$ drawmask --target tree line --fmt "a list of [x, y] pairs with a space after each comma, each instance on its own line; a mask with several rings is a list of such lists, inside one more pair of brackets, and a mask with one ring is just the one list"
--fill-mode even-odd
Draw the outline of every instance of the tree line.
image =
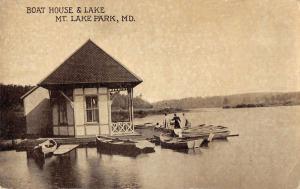
[[154, 108], [180, 108], [184, 109], [203, 108], [217, 108], [221, 107], [228, 108], [233, 108], [256, 107], [279, 106], [300, 105], [300, 92], [288, 92], [284, 93], [278, 92], [273, 93], [269, 92], [265, 92], [263, 93], [253, 93], [239, 94], [223, 96], [201, 97], [193, 97], [180, 99], [159, 101], [160, 102], [153, 103]]
[[0, 84], [0, 136], [4, 138], [8, 138], [10, 139], [14, 137], [20, 137], [25, 134], [25, 120], [23, 112], [24, 109], [22, 104], [22, 100], [19, 98], [32, 88], [32, 86], [10, 85], [8, 85]]

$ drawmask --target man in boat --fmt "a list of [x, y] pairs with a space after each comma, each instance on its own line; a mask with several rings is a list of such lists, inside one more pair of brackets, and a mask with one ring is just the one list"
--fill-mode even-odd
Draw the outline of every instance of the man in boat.
[[172, 120], [173, 122], [174, 120], [174, 128], [172, 132], [171, 131], [171, 136], [174, 137], [178, 136], [181, 137], [181, 134], [179, 134], [183, 132], [182, 131], [180, 125], [181, 121], [180, 117], [175, 114], [174, 115], [174, 116]]
[[167, 113], [163, 114], [165, 115], [163, 122], [163, 127], [167, 129], [171, 128], [170, 127], [170, 120], [167, 115]]
[[175, 112], [173, 119], [172, 119], [174, 122], [174, 129], [178, 129], [181, 128], [180, 125], [181, 121], [180, 117], [176, 115], [176, 114]]

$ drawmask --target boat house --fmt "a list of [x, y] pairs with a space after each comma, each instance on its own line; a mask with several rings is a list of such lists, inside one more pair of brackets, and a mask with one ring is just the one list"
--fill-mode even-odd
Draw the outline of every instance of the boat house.
[[[51, 131], [53, 136], [69, 136], [74, 137], [89, 136], [93, 136], [101, 134], [112, 135], [124, 135], [134, 133], [133, 116], [133, 88], [142, 82], [140, 78], [128, 70], [119, 62], [110, 56], [93, 42], [89, 39], [85, 44], [68, 58], [48, 76], [42, 81], [37, 86], [47, 89], [49, 93], [50, 103], [50, 109]], [[112, 101], [116, 93], [121, 91], [126, 91], [128, 100], [128, 120], [116, 121], [112, 121]], [[27, 130], [29, 130], [30, 125], [27, 125]]]

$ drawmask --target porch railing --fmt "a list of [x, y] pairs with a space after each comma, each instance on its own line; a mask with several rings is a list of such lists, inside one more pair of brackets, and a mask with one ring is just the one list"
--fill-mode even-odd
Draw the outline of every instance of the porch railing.
[[130, 122], [113, 122], [112, 124], [111, 131], [111, 135], [120, 135], [133, 134], [134, 132], [134, 127], [132, 123]]

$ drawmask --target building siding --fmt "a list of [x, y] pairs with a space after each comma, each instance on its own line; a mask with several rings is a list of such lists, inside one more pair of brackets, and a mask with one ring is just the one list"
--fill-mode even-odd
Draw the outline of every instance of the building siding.
[[[79, 88], [75, 88], [73, 93], [74, 99], [74, 104], [75, 132], [75, 136], [92, 135], [105, 134], [109, 134], [109, 118], [108, 97], [108, 89], [106, 88], [85, 88], [83, 89]], [[98, 96], [99, 123], [86, 123], [85, 101], [85, 97], [89, 95], [93, 95]]]
[[26, 118], [26, 126], [27, 130], [26, 133], [30, 135], [41, 135], [46, 134], [47, 127], [49, 127], [50, 123], [50, 110], [49, 95], [48, 90], [40, 87], [36, 89], [31, 93], [23, 99], [24, 105], [24, 111]]

